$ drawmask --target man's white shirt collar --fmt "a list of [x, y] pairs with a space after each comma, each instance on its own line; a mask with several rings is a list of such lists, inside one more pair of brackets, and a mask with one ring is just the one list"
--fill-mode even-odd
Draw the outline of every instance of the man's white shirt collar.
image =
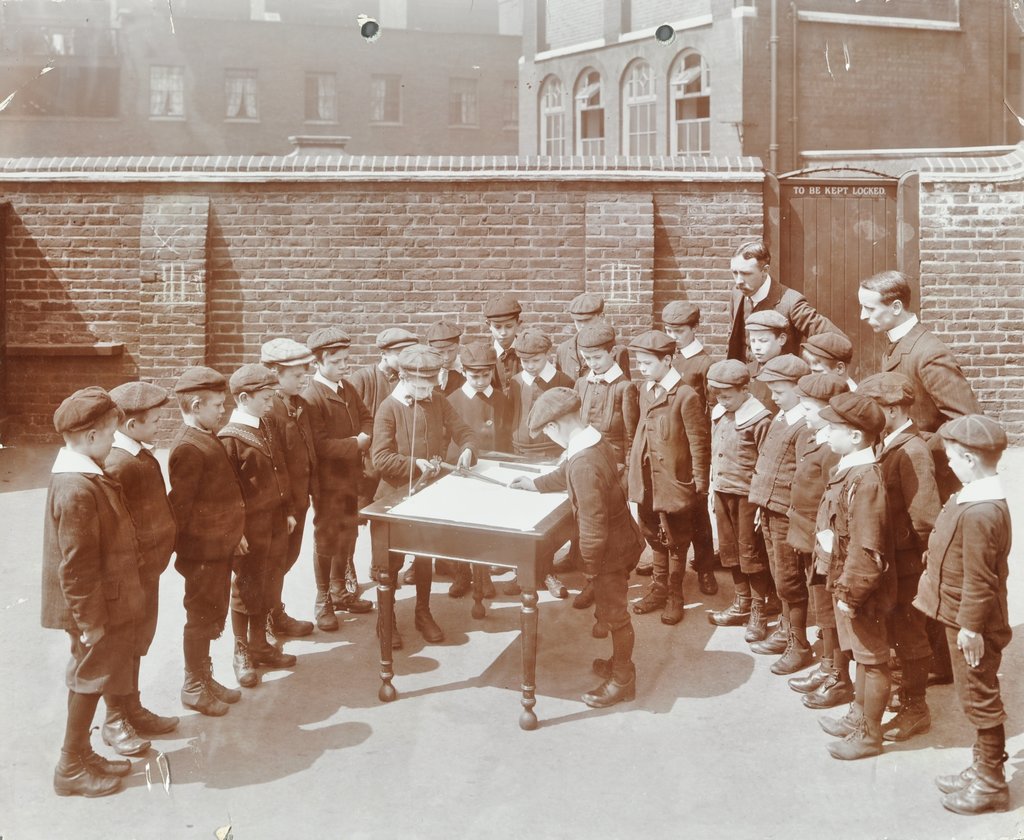
[[113, 446], [127, 452], [135, 457], [142, 451], [143, 447], [142, 443], [133, 439], [126, 435], [118, 429], [114, 433], [114, 441]]
[[750, 298], [752, 305], [756, 306], [767, 297], [771, 287], [772, 279], [770, 275], [762, 285]]
[[892, 342], [896, 342], [905, 336], [918, 324], [919, 320], [916, 314], [911, 314], [911, 316], [903, 323], [887, 331], [887, 337]]
[[251, 428], [258, 429], [260, 425], [260, 419], [244, 411], [239, 408], [235, 408], [232, 412], [229, 422], [240, 424]]
[[589, 382], [594, 383], [603, 381], [609, 384], [613, 383], [623, 376], [623, 372], [617, 363], [614, 363], [609, 369], [600, 375], [596, 374], [591, 369], [587, 378]]
[[472, 399], [478, 393], [482, 393], [489, 398], [492, 396], [494, 390], [490, 383], [483, 392], [478, 392], [468, 381], [462, 385], [460, 389], [468, 399]]
[[329, 388], [333, 391], [338, 392], [340, 383], [338, 382], [332, 382], [326, 378], [318, 371], [314, 375], [313, 379]]
[[85, 474], [104, 475], [102, 468], [91, 458], [83, 454], [74, 451], [67, 447], [63, 447], [58, 452], [51, 470], [51, 474]]
[[902, 425], [883, 438], [882, 447], [882, 451], [888, 448], [897, 437], [911, 426], [914, 421], [909, 417]]
[[533, 385], [537, 377], [547, 383], [556, 375], [557, 369], [551, 361], [548, 361], [538, 375], [535, 377], [524, 370], [520, 373], [523, 383], [528, 386]]
[[841, 457], [837, 465], [836, 470], [837, 475], [850, 468], [875, 463], [875, 455], [871, 446], [848, 454]]
[[962, 504], [970, 502], [1002, 500], [1006, 500], [1006, 494], [999, 475], [993, 475], [970, 482], [957, 494], [957, 503]]
[[686, 359], [692, 358], [698, 354], [703, 350], [703, 346], [700, 341], [695, 339], [688, 345], [678, 351], [681, 356]]
[[601, 435], [599, 431], [592, 426], [588, 425], [587, 427], [574, 433], [570, 438], [566, 450], [566, 457], [570, 458], [582, 451], [599, 443], [601, 439]]
[[660, 387], [667, 393], [681, 381], [681, 374], [672, 366], [661, 380], [656, 383], [652, 382], [647, 382], [647, 390], [651, 391], [656, 385]]

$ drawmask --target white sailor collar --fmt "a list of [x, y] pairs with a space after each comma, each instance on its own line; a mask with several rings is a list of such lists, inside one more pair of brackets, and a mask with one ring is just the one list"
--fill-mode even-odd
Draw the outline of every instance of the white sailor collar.
[[702, 343], [698, 340], [694, 339], [691, 343], [678, 351], [683, 358], [688, 359], [693, 357], [700, 353], [703, 349]]
[[749, 422], [760, 413], [766, 411], [766, 407], [755, 397], [751, 396], [735, 411], [735, 423], [737, 427], [743, 426]]
[[605, 382], [610, 385], [623, 376], [623, 372], [621, 368], [616, 362], [611, 367], [601, 375], [595, 374], [592, 369], [588, 375], [587, 378], [590, 383]]
[[875, 463], [875, 453], [871, 447], [867, 447], [847, 454], [841, 457], [836, 467], [836, 475], [837, 475], [853, 467], [871, 464]]
[[658, 385], [667, 393], [678, 384], [681, 382], [682, 378], [678, 371], [673, 367], [670, 367], [669, 370], [661, 380], [656, 383], [648, 381], [646, 386], [648, 391], [653, 390], [654, 386]]
[[126, 435], [118, 429], [114, 433], [114, 439], [113, 446], [127, 452], [131, 455], [136, 456], [142, 451], [143, 447], [142, 443], [133, 439]]
[[524, 370], [520, 372], [521, 381], [528, 386], [533, 385], [536, 379], [540, 379], [547, 383], [551, 381], [557, 373], [557, 369], [550, 359], [536, 377], [528, 373]]
[[482, 392], [479, 392], [467, 381], [459, 388], [467, 398], [471, 399], [476, 396], [476, 394], [481, 393], [488, 398], [490, 398], [494, 391], [493, 387], [490, 383]]
[[71, 474], [104, 475], [102, 468], [90, 457], [74, 451], [67, 447], [62, 447], [58, 452], [51, 470], [51, 474]]
[[805, 408], [800, 404], [798, 404], [791, 409], [784, 411], [780, 411], [780, 413], [785, 419], [785, 421], [788, 426], [792, 426], [804, 419], [806, 415]]
[[999, 475], [992, 475], [967, 483], [957, 495], [957, 504], [964, 504], [969, 502], [1006, 500], [1006, 494]]
[[229, 422], [234, 423], [256, 429], [260, 427], [260, 419], [239, 408], [234, 408], [230, 417]]
[[602, 436], [598, 430], [589, 424], [587, 427], [574, 433], [570, 438], [566, 450], [566, 457], [570, 458], [582, 451], [595, 445], [600, 442]]

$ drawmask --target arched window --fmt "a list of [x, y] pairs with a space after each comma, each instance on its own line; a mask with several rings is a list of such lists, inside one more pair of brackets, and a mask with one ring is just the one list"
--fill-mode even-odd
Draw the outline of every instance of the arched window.
[[707, 63], [699, 52], [687, 49], [676, 59], [670, 78], [671, 101], [672, 113], [671, 117], [672, 127], [671, 135], [673, 155], [706, 153], [710, 151], [710, 75]]
[[653, 155], [657, 153], [656, 110], [656, 85], [652, 68], [647, 62], [640, 60], [630, 65], [626, 73], [623, 85], [623, 150], [626, 155]]
[[604, 106], [603, 106], [600, 74], [596, 70], [586, 69], [577, 80], [574, 98], [575, 105], [576, 155], [605, 155], [605, 145]]
[[549, 77], [542, 86], [540, 98], [540, 117], [539, 122], [540, 136], [539, 151], [541, 155], [558, 156], [566, 154], [565, 141], [565, 91], [561, 80], [556, 77]]

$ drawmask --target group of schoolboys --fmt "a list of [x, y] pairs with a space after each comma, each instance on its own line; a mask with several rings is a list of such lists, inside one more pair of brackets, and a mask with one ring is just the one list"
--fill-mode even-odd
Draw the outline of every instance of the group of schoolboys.
[[[690, 545], [702, 593], [715, 594], [717, 560], [733, 575], [734, 601], [707, 616], [713, 625], [741, 627], [755, 653], [777, 655], [771, 672], [787, 676], [819, 666], [788, 681], [812, 710], [851, 703], [842, 718], [821, 720], [834, 758], [856, 759], [881, 753], [883, 740], [906, 740], [931, 726], [925, 695], [931, 657], [926, 616], [944, 625], [959, 694], [978, 733], [974, 763], [959, 775], [937, 779], [946, 807], [966, 814], [1006, 808], [1004, 713], [997, 678], [1001, 652], [1010, 639], [1005, 596], [1011, 522], [995, 469], [1007, 438], [997, 423], [977, 414], [950, 420], [939, 433], [951, 469], [964, 488], [942, 508], [932, 452], [910, 418], [916, 390], [909, 378], [891, 371], [866, 378], [858, 389], [847, 376], [854, 348], [837, 330], [806, 336], [798, 355], [784, 352], [792, 338], [787, 317], [772, 309], [752, 313], [744, 320], [751, 359], [713, 362], [695, 335], [701, 311], [678, 300], [662, 310], [663, 331], [647, 330], [622, 347], [604, 316], [602, 298], [584, 293], [569, 305], [576, 332], [556, 349], [539, 329], [519, 329], [523, 309], [510, 294], [492, 298], [483, 311], [493, 340], [460, 345], [461, 329], [445, 320], [430, 328], [425, 345], [410, 331], [391, 327], [377, 336], [380, 361], [348, 374], [349, 336], [336, 326], [316, 330], [304, 345], [283, 337], [263, 344], [260, 363], [243, 365], [227, 380], [209, 367], [188, 368], [173, 387], [183, 422], [170, 448], [168, 493], [151, 449], [169, 393], [147, 382], [81, 390], [61, 403], [53, 422], [66, 441], [55, 464], [47, 503], [43, 624], [68, 630], [71, 646], [67, 730], [53, 785], [58, 794], [96, 796], [116, 791], [131, 764], [98, 757], [89, 745], [89, 728], [100, 694], [108, 707], [101, 737], [121, 755], [138, 755], [179, 722], [143, 708], [138, 693], [140, 663], [155, 635], [159, 578], [173, 551], [185, 585], [183, 705], [207, 715], [224, 715], [241, 694], [214, 680], [209, 647], [231, 621], [236, 679], [246, 689], [259, 684], [259, 666], [292, 667], [297, 661], [267, 641], [312, 633], [313, 624], [288, 617], [282, 602], [283, 579], [298, 557], [310, 498], [314, 509], [315, 623], [323, 631], [338, 629], [335, 611], [370, 612], [373, 604], [360, 598], [353, 559], [361, 506], [439, 474], [441, 460], [469, 467], [481, 451], [509, 451], [532, 460], [564, 457], [553, 474], [512, 482], [517, 489], [568, 492], [578, 527], [564, 568], [582, 567], [586, 581], [573, 606], [595, 609], [594, 637], [612, 636], [612, 657], [592, 663], [602, 683], [582, 699], [598, 709], [635, 698], [634, 630], [627, 604], [628, 579], [647, 541], [651, 585], [631, 609], [673, 626], [684, 619], [683, 582]], [[429, 643], [445, 638], [428, 606], [434, 566], [430, 557], [416, 557], [405, 581], [416, 585], [415, 626]], [[469, 590], [469, 566], [456, 563], [449, 595], [460, 597]], [[557, 597], [568, 597], [555, 569], [542, 569], [537, 581]], [[817, 659], [806, 632], [813, 619], [822, 640]], [[893, 651], [901, 675], [899, 692], [891, 693]], [[644, 382], [630, 380], [630, 351]], [[227, 391], [236, 405], [222, 427]], [[709, 507], [717, 523], [718, 553], [714, 549]], [[882, 726], [887, 705], [898, 713]]]

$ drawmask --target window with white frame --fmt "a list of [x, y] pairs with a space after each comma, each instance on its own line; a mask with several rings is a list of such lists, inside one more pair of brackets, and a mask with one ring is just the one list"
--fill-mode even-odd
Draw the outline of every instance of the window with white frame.
[[374, 123], [396, 124], [401, 122], [401, 77], [396, 75], [375, 75], [371, 78], [370, 115], [370, 121]]
[[685, 50], [677, 59], [670, 77], [672, 120], [672, 155], [701, 154], [710, 152], [710, 73], [707, 63], [701, 54], [692, 50]]
[[313, 122], [328, 122], [333, 123], [337, 121], [337, 83], [335, 73], [307, 73], [305, 88], [305, 120]]
[[575, 119], [576, 155], [605, 155], [605, 127], [600, 74], [596, 70], [588, 69], [581, 74], [577, 82], [574, 98], [575, 106]]
[[623, 149], [626, 155], [655, 155], [657, 151], [656, 104], [656, 83], [652, 68], [646, 61], [640, 60], [630, 65], [627, 71], [623, 86]]
[[457, 127], [474, 127], [478, 126], [477, 105], [477, 80], [472, 78], [451, 78], [449, 89], [449, 125]]
[[235, 120], [259, 120], [259, 113], [257, 91], [257, 70], [243, 69], [230, 69], [225, 71], [226, 108], [225, 113], [226, 119]]
[[539, 141], [539, 154], [549, 156], [560, 156], [565, 154], [565, 97], [564, 85], [558, 77], [549, 77], [542, 86], [540, 98]]
[[179, 118], [184, 117], [184, 67], [178, 66], [152, 65], [150, 69], [150, 90], [149, 113], [150, 117], [158, 117]]

